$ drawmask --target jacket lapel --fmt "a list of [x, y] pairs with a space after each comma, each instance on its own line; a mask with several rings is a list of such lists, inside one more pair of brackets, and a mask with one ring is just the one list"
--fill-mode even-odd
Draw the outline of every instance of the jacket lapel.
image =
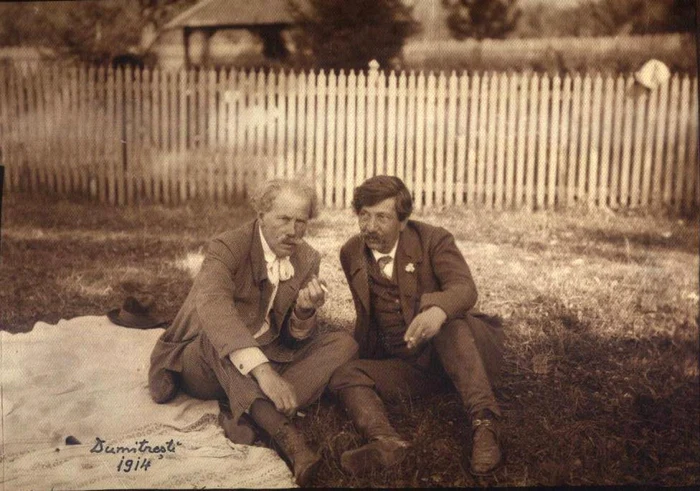
[[364, 242], [360, 240], [357, 244], [356, 250], [352, 251], [350, 267], [351, 281], [351, 287], [356, 293], [366, 312], [370, 313], [370, 304], [369, 283], [367, 267], [367, 262], [365, 258]]
[[294, 269], [294, 275], [288, 280], [279, 283], [278, 289], [273, 306], [274, 316], [274, 321], [278, 330], [280, 329], [285, 317], [285, 315], [295, 301], [301, 286], [301, 279], [306, 276], [306, 267], [308, 266], [300, 261], [299, 255], [296, 253], [290, 256], [290, 261]]
[[267, 279], [267, 269], [262, 246], [259, 227], [260, 227], [259, 220], [255, 220], [253, 230], [250, 252], [250, 261], [252, 274], [255, 284], [259, 286], [262, 281]]
[[418, 288], [418, 271], [419, 265], [422, 260], [422, 246], [418, 236], [414, 229], [408, 225], [400, 235], [395, 261], [396, 276], [401, 296], [401, 303], [404, 320], [408, 326], [416, 314], [415, 309], [417, 304]]
[[255, 285], [260, 288], [260, 294], [257, 317], [253, 326], [261, 326], [267, 314], [266, 310], [269, 304], [272, 294], [274, 290], [274, 286], [268, 281], [267, 269], [260, 237], [259, 222], [257, 219], [254, 225], [253, 235], [251, 244], [250, 257], [251, 270]]

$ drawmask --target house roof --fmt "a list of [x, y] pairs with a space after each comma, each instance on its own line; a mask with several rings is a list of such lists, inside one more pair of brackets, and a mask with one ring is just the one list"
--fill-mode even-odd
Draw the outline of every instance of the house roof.
[[240, 26], [294, 24], [295, 20], [287, 0], [202, 0], [167, 23], [164, 29], [169, 29], [189, 27], [233, 27]]

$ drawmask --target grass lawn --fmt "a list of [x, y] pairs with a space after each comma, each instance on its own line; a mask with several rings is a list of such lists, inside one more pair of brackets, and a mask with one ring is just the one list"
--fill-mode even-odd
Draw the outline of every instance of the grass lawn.
[[[314, 484], [321, 486], [406, 487], [495, 485], [499, 486], [621, 484], [700, 485], [700, 398], [698, 364], [698, 222], [653, 216], [577, 210], [559, 214], [446, 210], [413, 217], [442, 225], [453, 232], [470, 266], [480, 294], [479, 309], [506, 319], [506, 363], [504, 377], [497, 394], [505, 414], [503, 427], [506, 465], [489, 478], [475, 480], [468, 472], [469, 436], [466, 416], [455, 394], [446, 394], [423, 400], [408, 400], [391, 409], [398, 432], [415, 443], [407, 460], [397, 468], [359, 479], [344, 475], [339, 466], [339, 455], [360, 441], [344, 414], [324, 397], [299, 424], [326, 457]], [[181, 264], [189, 253], [198, 251], [210, 237], [253, 216], [249, 208], [195, 204], [178, 208], [148, 206], [120, 209], [84, 202], [70, 202], [20, 195], [6, 196], [3, 204], [0, 275], [0, 325], [5, 330], [26, 331], [38, 320], [53, 322], [63, 318], [104, 313], [120, 304], [127, 293], [154, 300], [155, 314], [172, 319], [192, 282]], [[332, 297], [322, 311], [325, 324], [350, 329], [353, 321], [353, 304], [338, 261], [339, 246], [357, 229], [351, 212], [327, 210], [312, 224], [306, 237], [323, 255], [321, 274], [329, 283]]]

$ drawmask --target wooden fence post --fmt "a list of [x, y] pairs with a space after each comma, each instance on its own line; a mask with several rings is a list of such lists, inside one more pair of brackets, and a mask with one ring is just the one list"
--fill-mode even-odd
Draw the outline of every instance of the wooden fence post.
[[485, 182], [483, 204], [486, 209], [492, 209], [494, 205], [494, 181], [496, 161], [496, 140], [497, 122], [499, 99], [499, 78], [497, 73], [491, 71], [490, 76], [488, 106], [488, 119], [486, 139]]
[[445, 175], [446, 171], [445, 167], [446, 163], [445, 158], [445, 144], [446, 137], [445, 133], [447, 124], [446, 115], [447, 80], [443, 71], [438, 75], [437, 84], [436, 121], [435, 127], [436, 131], [435, 160], [434, 171], [432, 178], [427, 180], [434, 182], [434, 206], [441, 207], [445, 205]]
[[455, 71], [451, 71], [449, 82], [447, 106], [447, 125], [446, 144], [445, 167], [445, 195], [444, 204], [451, 207], [455, 201], [454, 189], [455, 177], [455, 153], [457, 141], [456, 129], [457, 125], [458, 80]]
[[324, 71], [320, 71], [317, 80], [316, 99], [317, 103], [315, 136], [315, 147], [314, 152], [315, 158], [313, 166], [313, 176], [317, 195], [320, 202], [323, 202], [323, 185], [325, 177], [324, 164], [326, 136], [325, 129], [328, 124], [326, 108], [327, 79]]
[[357, 138], [356, 117], [357, 85], [357, 77], [354, 71], [351, 69], [348, 79], [347, 104], [347, 119], [346, 123], [348, 143], [346, 148], [345, 171], [345, 200], [344, 207], [349, 208], [351, 204], [353, 193], [355, 178], [355, 170], [356, 166], [355, 155], [355, 146], [352, 142]]
[[[336, 164], [336, 177], [334, 182], [335, 188], [335, 203], [336, 207], [340, 208], [344, 207], [346, 202], [344, 190], [345, 176], [345, 164], [346, 150], [345, 145], [347, 141], [346, 136], [345, 124], [347, 100], [347, 90], [348, 78], [341, 68], [338, 78], [337, 114], [336, 119], [337, 124], [336, 131], [336, 156], [335, 160]], [[350, 196], [347, 201], [351, 200]]]
[[582, 79], [578, 73], [574, 76], [573, 85], [571, 119], [571, 130], [569, 134], [569, 150], [567, 166], [566, 195], [566, 205], [570, 207], [574, 204], [576, 196], [576, 178], [577, 164], [579, 160], [578, 150], [581, 108], [581, 91]]
[[536, 209], [542, 209], [545, 204], [545, 199], [547, 168], [547, 147], [549, 142], [550, 100], [550, 81], [548, 75], [544, 74], [541, 80], [539, 112], [539, 122], [537, 132], [539, 142], [537, 163], [536, 167], [532, 169], [533, 173], [532, 179], [536, 179], [536, 198], [535, 203]]
[[413, 176], [413, 185], [408, 188], [413, 189], [414, 195], [414, 207], [419, 210], [423, 208], [423, 174], [426, 127], [426, 75], [422, 72], [418, 74], [416, 94], [416, 128], [415, 137], [416, 141], [415, 160], [415, 170]]
[[466, 187], [466, 203], [468, 208], [476, 203], [476, 170], [478, 158], [477, 153], [478, 129], [477, 131], [479, 121], [485, 121], [482, 116], [479, 120], [479, 115], [482, 114], [481, 105], [481, 78], [479, 73], [474, 73], [471, 79], [469, 121], [467, 152]]
[[578, 203], [582, 203], [586, 201], [586, 185], [591, 152], [590, 137], [591, 129], [592, 95], [592, 82], [590, 74], [586, 74], [583, 80], [581, 111], [581, 117], [580, 150], [578, 160], [577, 186], [576, 199]]
[[567, 180], [570, 163], [568, 159], [570, 146], [571, 119], [570, 117], [572, 106], [572, 87], [573, 81], [570, 75], [566, 74], [562, 82], [563, 86], [561, 99], [561, 117], [559, 139], [559, 154], [557, 159], [556, 188], [556, 203], [559, 208], [566, 206]]
[[600, 178], [598, 204], [601, 207], [608, 207], [608, 200], [610, 184], [609, 180], [610, 176], [610, 165], [611, 161], [610, 157], [613, 128], [612, 124], [614, 111], [614, 80], [611, 76], [607, 76], [605, 82], [604, 88], [602, 135], [600, 169]]
[[335, 179], [335, 155], [336, 135], [336, 124], [338, 120], [336, 116], [336, 110], [338, 87], [338, 80], [334, 71], [330, 71], [328, 78], [328, 90], [327, 123], [326, 155], [324, 168], [325, 170], [325, 185], [324, 204], [328, 207], [337, 207]]
[[670, 81], [669, 107], [667, 137], [664, 162], [665, 170], [663, 198], [663, 204], [667, 206], [673, 204], [674, 190], [673, 184], [674, 178], [678, 179], [677, 170], [676, 151], [679, 120], [680, 77], [675, 73]]
[[455, 178], [456, 183], [455, 190], [455, 205], [461, 205], [464, 203], [465, 181], [466, 177], [465, 172], [465, 167], [467, 156], [467, 133], [468, 115], [471, 108], [469, 101], [469, 74], [464, 70], [459, 77], [459, 112], [458, 110], [459, 117], [457, 129], [457, 146]]
[[591, 126], [589, 158], [588, 181], [587, 191], [588, 203], [591, 206], [595, 206], [598, 198], [599, 178], [600, 143], [601, 113], [603, 80], [600, 74], [596, 74], [593, 83], [593, 94], [590, 125]]
[[390, 175], [397, 175], [397, 159], [396, 155], [397, 139], [397, 130], [399, 126], [403, 126], [403, 124], [397, 124], [397, 79], [395, 71], [391, 70], [388, 79], [387, 102], [387, 121], [386, 172]]
[[530, 88], [530, 110], [528, 122], [528, 153], [526, 165], [525, 182], [525, 204], [528, 210], [534, 210], [534, 191], [536, 164], [536, 156], [538, 132], [538, 96], [540, 87], [539, 84], [539, 75], [536, 73], [532, 76]]
[[436, 121], [436, 87], [437, 81], [434, 72], [429, 72], [427, 79], [427, 98], [426, 102], [425, 135], [425, 166], [420, 166], [417, 170], [418, 189], [423, 191], [418, 193], [424, 196], [423, 206], [432, 207], [434, 203], [434, 183], [435, 153]]
[[518, 118], [518, 128], [515, 181], [515, 198], [514, 205], [516, 209], [522, 207], [524, 196], [523, 190], [524, 182], [526, 154], [526, 142], [528, 138], [528, 105], [529, 83], [529, 77], [524, 74], [519, 74], [520, 89], [519, 92]]
[[408, 79], [406, 72], [401, 72], [398, 77], [398, 95], [397, 114], [396, 119], [397, 123], [396, 136], [397, 143], [396, 148], [396, 174], [400, 179], [404, 180], [406, 175], [406, 164], [407, 128], [409, 124], [407, 110], [408, 101], [407, 84]]
[[417, 125], [416, 119], [417, 93], [417, 77], [415, 72], [411, 70], [407, 82], [407, 95], [408, 93], [407, 110], [406, 151], [404, 180], [409, 189], [414, 189], [413, 185], [414, 167], [416, 159], [417, 137], [416, 129]]
[[489, 106], [489, 81], [491, 77], [491, 73], [484, 73], [481, 81], [479, 103], [479, 110], [478, 121], [479, 125], [477, 142], [478, 146], [478, 155], [476, 164], [475, 195], [475, 204], [481, 208], [484, 204], [484, 195], [485, 169], [487, 157], [488, 106]]
[[[553, 209], [555, 205], [556, 182], [559, 164], [560, 146], [559, 138], [560, 132], [560, 118], [562, 102], [561, 93], [561, 80], [559, 75], [555, 75], [552, 80], [551, 117], [549, 144], [549, 158], [547, 175], [546, 180], [547, 184], [546, 197], [546, 208]], [[544, 169], [539, 169], [540, 172], [545, 173]]]

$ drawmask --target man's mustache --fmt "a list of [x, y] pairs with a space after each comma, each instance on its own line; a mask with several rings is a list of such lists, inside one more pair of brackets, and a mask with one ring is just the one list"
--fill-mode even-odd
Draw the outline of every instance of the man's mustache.
[[282, 243], [286, 245], [298, 245], [302, 243], [303, 239], [293, 236], [287, 236], [282, 239]]
[[373, 233], [363, 233], [362, 235], [365, 240], [375, 241], [379, 241], [381, 240], [381, 236], [379, 234]]

